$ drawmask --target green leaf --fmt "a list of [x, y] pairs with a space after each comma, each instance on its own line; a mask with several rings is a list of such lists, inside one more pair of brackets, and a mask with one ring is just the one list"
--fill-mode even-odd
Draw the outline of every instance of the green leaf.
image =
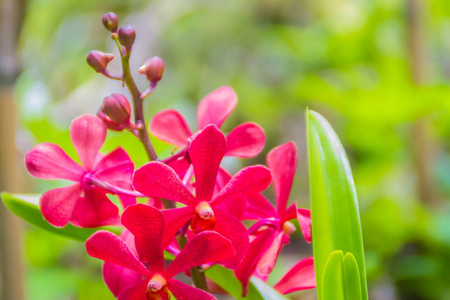
[[354, 256], [350, 253], [348, 253], [344, 256], [342, 251], [338, 250], [332, 252], [327, 261], [323, 275], [322, 286], [322, 292], [323, 300], [356, 300], [361, 299], [361, 292], [358, 267]]
[[358, 268], [362, 299], [367, 300], [367, 287], [362, 236], [357, 198], [349, 163], [343, 147], [329, 123], [318, 113], [311, 111], [307, 111], [308, 141], [308, 148], [310, 172], [311, 204], [314, 258], [319, 300], [323, 300], [322, 293], [323, 289], [322, 280], [327, 260], [335, 250], [340, 250], [344, 253], [352, 252]]
[[245, 300], [249, 299], [254, 300], [282, 300], [287, 299], [281, 295], [275, 290], [264, 282], [254, 277], [253, 276], [248, 286], [248, 295], [244, 298], [242, 295], [242, 285], [240, 281], [234, 276], [234, 272], [226, 268], [216, 264], [205, 272], [206, 276], [212, 280], [227, 292], [233, 297], [238, 300]]
[[346, 253], [343, 262], [343, 274], [344, 282], [343, 282], [346, 299], [361, 299], [361, 289], [360, 276], [357, 263], [352, 253]]
[[48, 231], [54, 233], [65, 236], [69, 238], [83, 242], [95, 232], [99, 230], [107, 230], [119, 235], [122, 230], [118, 227], [114, 227], [110, 226], [106, 227], [90, 228], [80, 228], [69, 224], [62, 228], [57, 228], [51, 225], [46, 221], [43, 218], [38, 205], [39, 201], [39, 196], [33, 195], [14, 195], [6, 193], [2, 193], [1, 196], [3, 202], [8, 209], [16, 215], [31, 224]]
[[324, 273], [323, 271], [322, 290], [322, 294], [323, 300], [345, 300], [344, 294], [343, 277], [343, 265], [342, 267], [343, 257], [343, 252], [338, 250], [331, 253], [326, 263]]

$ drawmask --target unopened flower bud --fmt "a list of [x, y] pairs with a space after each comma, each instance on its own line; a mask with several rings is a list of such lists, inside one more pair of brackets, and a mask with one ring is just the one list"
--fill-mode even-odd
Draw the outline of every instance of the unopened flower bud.
[[100, 109], [103, 113], [111, 119], [114, 123], [119, 124], [124, 124], [129, 122], [131, 112], [131, 108], [129, 103], [126, 97], [121, 94], [116, 93], [104, 98], [103, 103]]
[[136, 33], [134, 29], [131, 25], [126, 25], [124, 26], [119, 28], [118, 33], [118, 37], [120, 44], [128, 48], [130, 48], [134, 43], [136, 37]]
[[127, 128], [127, 124], [117, 124], [112, 121], [100, 108], [97, 113], [97, 115], [103, 122], [106, 125], [107, 129], [120, 132]]
[[112, 54], [106, 53], [96, 50], [92, 50], [87, 56], [86, 60], [89, 65], [90, 66], [98, 73], [104, 73], [106, 69], [109, 62], [114, 59], [114, 55]]
[[146, 75], [147, 79], [151, 82], [157, 81], [155, 82], [157, 82], [161, 80], [165, 67], [164, 61], [159, 57], [155, 56], [147, 60], [143, 66], [139, 68], [139, 73]]
[[110, 31], [114, 33], [117, 29], [118, 25], [118, 18], [116, 14], [112, 12], [110, 12], [105, 14], [104, 14], [102, 18], [102, 22], [105, 28]]

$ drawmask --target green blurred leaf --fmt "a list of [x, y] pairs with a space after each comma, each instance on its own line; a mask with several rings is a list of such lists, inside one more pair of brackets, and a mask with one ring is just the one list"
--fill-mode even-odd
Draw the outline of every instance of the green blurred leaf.
[[362, 236], [357, 198], [349, 163], [342, 145], [329, 123], [318, 113], [311, 111], [307, 111], [308, 141], [310, 172], [311, 200], [311, 207], [313, 228], [313, 246], [315, 261], [316, 278], [319, 278], [317, 288], [319, 300], [323, 300], [322, 293], [323, 288], [321, 279], [323, 278], [326, 264], [329, 257], [336, 250], [340, 250], [344, 253], [350, 252], [354, 255], [360, 274], [360, 278], [362, 299], [368, 299]]
[[322, 294], [324, 300], [345, 300], [362, 299], [358, 268], [354, 256], [350, 253], [348, 253], [344, 256], [342, 251], [336, 250], [330, 254], [325, 267], [322, 284], [323, 290]]
[[322, 288], [322, 299], [327, 300], [345, 300], [344, 294], [343, 277], [343, 268], [342, 264], [343, 258], [343, 252], [338, 250], [331, 253], [326, 263], [325, 268], [323, 273]]
[[359, 270], [355, 258], [352, 253], [346, 253], [343, 260], [344, 286], [344, 292], [347, 299], [362, 299], [361, 294], [361, 287]]
[[240, 281], [234, 276], [234, 272], [228, 269], [216, 264], [205, 272], [206, 276], [212, 280], [233, 297], [238, 300], [244, 300], [248, 299], [257, 300], [280, 300], [287, 299], [281, 295], [275, 290], [262, 281], [254, 277], [253, 276], [248, 286], [248, 294], [246, 297], [242, 297], [242, 285]]
[[14, 195], [6, 193], [2, 193], [1, 196], [3, 202], [8, 209], [19, 217], [31, 224], [48, 231], [54, 233], [76, 240], [83, 242], [95, 232], [102, 229], [110, 231], [116, 234], [120, 234], [120, 228], [116, 227], [81, 228], [69, 224], [62, 228], [58, 228], [54, 227], [44, 220], [38, 206], [39, 196], [31, 195]]

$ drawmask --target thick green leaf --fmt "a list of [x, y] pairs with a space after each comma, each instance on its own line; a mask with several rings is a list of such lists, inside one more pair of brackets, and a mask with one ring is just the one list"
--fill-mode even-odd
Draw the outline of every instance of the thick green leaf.
[[344, 292], [347, 299], [361, 299], [361, 291], [360, 276], [357, 264], [355, 258], [352, 253], [346, 253], [343, 262], [343, 276], [344, 282], [343, 280]]
[[359, 271], [362, 299], [368, 300], [362, 236], [357, 198], [349, 163], [343, 147], [329, 123], [319, 114], [312, 111], [307, 111], [308, 147], [310, 171], [312, 227], [313, 231], [313, 246], [315, 261], [315, 267], [319, 300], [322, 300], [322, 278], [328, 258], [334, 250], [340, 250], [344, 253], [350, 252], [354, 255]]
[[238, 300], [245, 300], [249, 299], [254, 300], [280, 300], [287, 299], [281, 295], [275, 290], [262, 281], [254, 277], [253, 276], [249, 283], [248, 290], [248, 295], [244, 298], [242, 295], [242, 286], [239, 280], [234, 276], [234, 272], [228, 269], [216, 264], [211, 268], [206, 271], [206, 276], [212, 280], [231, 295], [233, 297]]
[[323, 271], [322, 290], [322, 294], [323, 300], [337, 300], [354, 299], [352, 298], [345, 298], [344, 294], [343, 277], [343, 252], [338, 250], [331, 253], [326, 263], [324, 273]]
[[121, 229], [118, 227], [82, 228], [76, 227], [69, 224], [62, 228], [57, 228], [51, 225], [46, 221], [43, 218], [38, 205], [39, 201], [39, 196], [33, 195], [13, 195], [6, 193], [2, 193], [1, 196], [3, 202], [8, 209], [16, 215], [31, 224], [48, 231], [54, 233], [65, 236], [72, 239], [84, 242], [90, 236], [95, 232], [99, 230], [108, 230], [116, 234], [120, 234]]
[[361, 291], [358, 268], [354, 256], [350, 253], [348, 253], [344, 256], [342, 251], [336, 249], [329, 257], [326, 263], [322, 283], [322, 296], [324, 300], [357, 300], [361, 299]]

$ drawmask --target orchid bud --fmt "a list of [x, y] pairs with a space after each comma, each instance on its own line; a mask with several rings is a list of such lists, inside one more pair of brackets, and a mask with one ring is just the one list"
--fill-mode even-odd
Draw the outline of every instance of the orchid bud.
[[126, 47], [126, 48], [130, 48], [134, 43], [136, 37], [136, 33], [134, 29], [131, 25], [126, 25], [118, 29], [118, 37], [120, 44]]
[[147, 79], [151, 82], [157, 82], [161, 80], [165, 67], [164, 61], [159, 57], [155, 56], [147, 60], [143, 66], [139, 68], [139, 73], [146, 75]]
[[118, 18], [116, 14], [112, 12], [111, 12], [104, 14], [102, 18], [102, 22], [105, 28], [110, 31], [113, 32], [117, 31], [118, 23]]
[[115, 93], [110, 96], [103, 99], [103, 103], [100, 109], [103, 113], [111, 119], [114, 123], [119, 124], [127, 124], [130, 118], [131, 110], [130, 104], [125, 96], [121, 94]]
[[113, 54], [105, 53], [97, 50], [94, 50], [90, 51], [86, 58], [86, 60], [89, 66], [93, 68], [97, 73], [104, 73], [106, 70], [107, 66], [110, 61], [114, 59], [114, 55]]
[[112, 121], [100, 108], [97, 113], [97, 115], [103, 122], [106, 125], [107, 129], [120, 132], [121, 131], [123, 131], [126, 127], [127, 129], [127, 124], [117, 124]]

